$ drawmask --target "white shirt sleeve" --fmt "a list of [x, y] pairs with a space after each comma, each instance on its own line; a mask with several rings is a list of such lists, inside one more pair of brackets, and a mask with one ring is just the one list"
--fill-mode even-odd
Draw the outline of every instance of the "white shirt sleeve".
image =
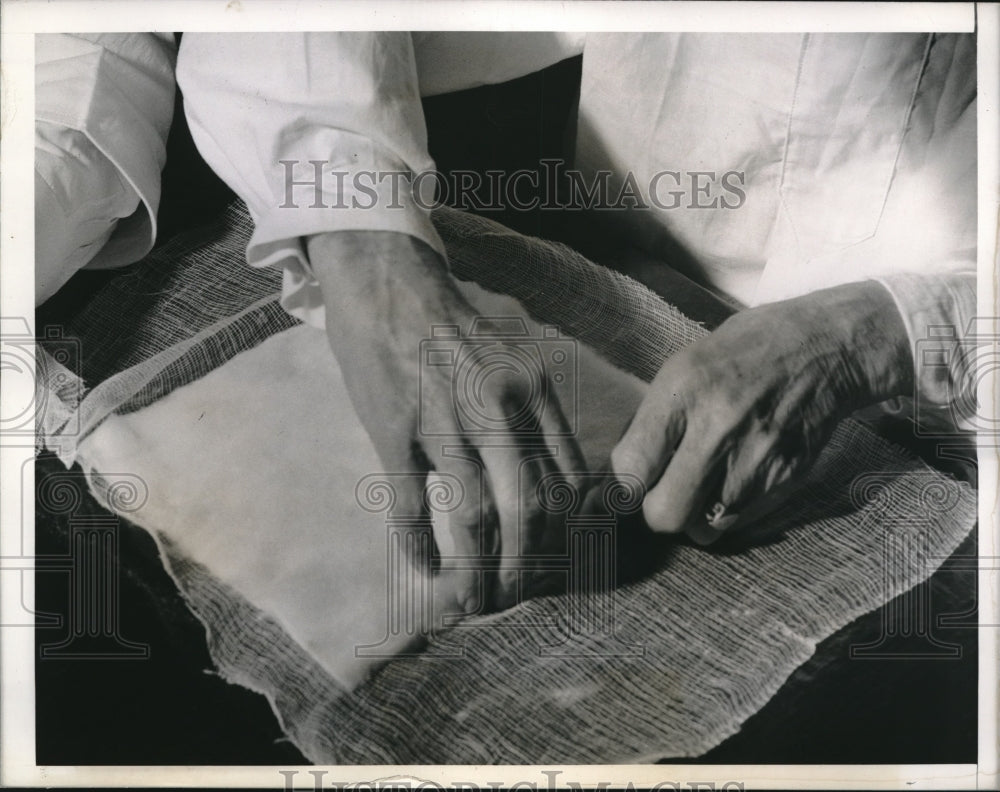
[[444, 257], [444, 248], [430, 220], [434, 178], [415, 178], [435, 169], [426, 147], [426, 134], [410, 33], [336, 33], [186, 34], [182, 40], [177, 75], [193, 140], [211, 167], [246, 202], [256, 228], [246, 250], [251, 266], [284, 266], [283, 307], [298, 318], [321, 327], [326, 320], [320, 289], [310, 269], [302, 239], [314, 234], [344, 230], [373, 230], [406, 233], [423, 240]]
[[[84, 132], [38, 120], [35, 125], [35, 190], [34, 199], [35, 221], [35, 304], [39, 305], [51, 297], [79, 270], [88, 265], [107, 244], [121, 219], [133, 215], [140, 205], [140, 197], [109, 159], [95, 146]], [[146, 249], [147, 239], [135, 251], [138, 258]]]
[[172, 34], [136, 33], [38, 34], [35, 49], [36, 303], [52, 295], [79, 267], [114, 267], [136, 262], [152, 248], [156, 235], [156, 218], [161, 190], [160, 175], [166, 159], [166, 143], [174, 108], [176, 46]]

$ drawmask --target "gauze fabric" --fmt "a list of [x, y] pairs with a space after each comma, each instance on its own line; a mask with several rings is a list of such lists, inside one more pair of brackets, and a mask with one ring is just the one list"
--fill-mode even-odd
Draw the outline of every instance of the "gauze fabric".
[[[970, 488], [930, 469], [851, 420], [841, 424], [801, 491], [739, 540], [707, 550], [668, 540], [647, 552], [652, 574], [627, 581], [611, 598], [599, 591], [537, 598], [499, 614], [477, 616], [433, 636], [423, 653], [389, 661], [356, 688], [330, 672], [330, 657], [344, 658], [328, 612], [311, 609], [344, 593], [346, 608], [367, 608], [353, 598], [367, 582], [346, 565], [369, 551], [359, 546], [334, 551], [333, 534], [356, 526], [312, 526], [322, 545], [307, 561], [311, 574], [283, 566], [285, 536], [303, 529], [260, 502], [260, 515], [199, 481], [196, 458], [176, 490], [171, 478], [183, 462], [164, 458], [164, 479], [151, 469], [170, 447], [189, 453], [180, 439], [151, 434], [146, 419], [180, 402], [185, 423], [199, 423], [198, 392], [220, 362], [217, 379], [266, 378], [251, 362], [273, 352], [274, 376], [288, 375], [289, 357], [309, 362], [302, 384], [323, 384], [312, 403], [321, 405], [327, 387], [305, 346], [319, 342], [306, 328], [290, 329], [280, 313], [268, 314], [278, 298], [278, 279], [249, 284], [240, 258], [250, 231], [245, 210], [235, 206], [216, 227], [170, 244], [130, 274], [142, 311], [123, 310], [124, 283], [98, 298], [83, 321], [95, 332], [135, 320], [141, 327], [102, 365], [107, 373], [129, 364], [84, 396], [73, 420], [83, 444], [63, 438], [64, 459], [80, 459], [107, 505], [143, 523], [142, 507], [115, 498], [115, 482], [134, 464], [143, 469], [150, 512], [177, 503], [196, 524], [171, 523], [158, 536], [166, 563], [194, 612], [204, 621], [211, 655], [225, 678], [266, 694], [288, 735], [310, 760], [322, 763], [559, 763], [628, 762], [699, 755], [730, 735], [768, 700], [824, 637], [930, 576], [975, 524], [976, 498]], [[443, 210], [434, 218], [456, 273], [517, 297], [529, 312], [581, 339], [623, 369], [649, 380], [667, 355], [706, 332], [639, 285], [587, 262], [565, 247], [520, 236], [485, 220]], [[282, 475], [285, 455], [305, 454], [320, 468], [346, 464], [328, 442], [289, 444], [263, 435], [250, 459], [231, 460], [233, 466], [258, 468], [250, 483]], [[234, 396], [224, 409], [251, 416], [258, 387], [222, 390]], [[315, 424], [319, 408], [300, 407], [306, 414], [278, 418], [260, 413], [261, 426], [295, 420]], [[206, 408], [202, 424], [226, 428], [222, 403]], [[615, 424], [628, 419], [629, 404], [593, 418]], [[84, 356], [85, 376], [96, 376], [101, 365], [97, 354]], [[231, 441], [200, 432], [209, 459], [211, 444]], [[625, 388], [631, 377], [615, 373], [614, 388]], [[173, 282], [177, 289], [157, 292], [154, 285]]]
[[[406, 519], [393, 506], [398, 475], [383, 470], [373, 446], [357, 418], [324, 331], [303, 325], [275, 335], [214, 371], [136, 412], [108, 417], [79, 448], [81, 465], [99, 475], [124, 470], [145, 482], [148, 492], [143, 503], [128, 516], [206, 567], [214, 577], [275, 618], [333, 679], [350, 689], [363, 681], [368, 670], [394, 655], [417, 648], [420, 635], [449, 615], [461, 613], [448, 575], [428, 576], [404, 557], [390, 554], [396, 543], [409, 541], [404, 532], [387, 530], [391, 520]], [[616, 369], [583, 346], [575, 356], [575, 393], [565, 400], [590, 466], [600, 467], [637, 406], [646, 387], [640, 380]], [[437, 545], [447, 548], [451, 537], [448, 518], [464, 496], [457, 478], [432, 476], [427, 486]], [[464, 283], [460, 288], [480, 315], [506, 318], [524, 316], [519, 304]], [[390, 610], [389, 591], [399, 591], [401, 606]], [[415, 621], [411, 630], [391, 624], [389, 618]], [[485, 485], [477, 467], [469, 462], [469, 476]], [[529, 338], [544, 339], [542, 327], [535, 325]], [[552, 453], [566, 457], [569, 450], [557, 444]], [[379, 647], [358, 654], [356, 646]]]

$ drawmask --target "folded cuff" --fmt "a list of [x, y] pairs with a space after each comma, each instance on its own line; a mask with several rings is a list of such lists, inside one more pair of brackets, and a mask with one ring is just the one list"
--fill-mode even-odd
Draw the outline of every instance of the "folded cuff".
[[[305, 242], [308, 237], [316, 234], [343, 231], [374, 231], [404, 233], [422, 240], [446, 260], [445, 248], [431, 221], [429, 212], [415, 204], [404, 207], [380, 211], [357, 208], [305, 208], [289, 209], [283, 214], [275, 213], [255, 223], [255, 229], [247, 248], [247, 262], [254, 267], [279, 266], [284, 268], [281, 306], [292, 315], [313, 326], [325, 328], [326, 313], [320, 286], [309, 263]], [[359, 261], [356, 266], [365, 266], [367, 262]]]
[[951, 426], [964, 431], [974, 431], [976, 423], [976, 370], [980, 344], [975, 332], [974, 318], [977, 302], [976, 275], [973, 270], [931, 275], [904, 272], [876, 278], [892, 295], [907, 330], [914, 363], [914, 401], [917, 421], [926, 425], [937, 427]]

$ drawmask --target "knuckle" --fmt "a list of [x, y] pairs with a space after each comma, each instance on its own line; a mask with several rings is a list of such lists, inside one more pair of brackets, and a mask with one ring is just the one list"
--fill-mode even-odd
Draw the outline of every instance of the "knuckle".
[[459, 592], [458, 597], [461, 609], [465, 614], [470, 615], [478, 613], [481, 609], [481, 595], [478, 586], [474, 586], [465, 588]]
[[655, 531], [672, 534], [680, 532], [682, 525], [678, 518], [675, 510], [671, 508], [664, 499], [653, 496], [647, 496], [643, 502], [643, 515], [648, 527]]
[[619, 443], [612, 451], [610, 457], [613, 472], [616, 474], [634, 474], [641, 469], [641, 455], [631, 444]]

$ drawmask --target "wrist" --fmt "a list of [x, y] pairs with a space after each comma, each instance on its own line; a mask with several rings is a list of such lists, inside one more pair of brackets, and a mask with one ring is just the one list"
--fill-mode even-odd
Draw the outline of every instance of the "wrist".
[[844, 396], [848, 405], [855, 409], [913, 393], [913, 362], [908, 333], [894, 300], [886, 288], [876, 281], [863, 281], [834, 287], [809, 295], [821, 301], [822, 309], [819, 315], [822, 322], [832, 328], [840, 344], [844, 368], [849, 374], [850, 392]]
[[416, 266], [422, 266], [430, 273], [437, 271], [443, 274], [448, 270], [442, 257], [423, 240], [403, 232], [372, 230], [342, 230], [311, 235], [306, 240], [306, 249], [314, 273], [319, 281], [335, 279], [347, 289], [360, 289], [381, 278], [384, 272], [393, 269], [412, 269]]
[[326, 308], [326, 325], [331, 344], [342, 352], [353, 345], [368, 346], [374, 342], [394, 346], [409, 345], [414, 338], [422, 338], [430, 333], [432, 324], [464, 321], [464, 315], [459, 309], [467, 305], [451, 279], [445, 261], [434, 249], [417, 237], [398, 232], [353, 230], [326, 233], [308, 237], [306, 244], [312, 270], [320, 286]]

